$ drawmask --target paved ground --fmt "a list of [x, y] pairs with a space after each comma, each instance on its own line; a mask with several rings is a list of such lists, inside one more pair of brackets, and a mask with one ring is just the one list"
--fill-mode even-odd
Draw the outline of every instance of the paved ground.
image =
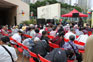
[[[17, 50], [18, 60], [17, 62], [22, 62], [23, 57], [22, 59], [23, 56], [22, 53], [18, 53], [18, 52]], [[24, 58], [23, 62], [29, 62], [29, 58], [24, 57]]]

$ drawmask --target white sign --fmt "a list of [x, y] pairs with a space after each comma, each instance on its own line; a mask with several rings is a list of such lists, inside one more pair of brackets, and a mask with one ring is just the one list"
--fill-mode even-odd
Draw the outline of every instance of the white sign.
[[37, 8], [37, 11], [38, 15], [37, 13], [38, 17], [38, 18], [51, 19], [60, 19], [61, 12], [60, 14], [61, 7], [59, 3], [55, 3], [57, 4], [48, 5], [40, 7]]

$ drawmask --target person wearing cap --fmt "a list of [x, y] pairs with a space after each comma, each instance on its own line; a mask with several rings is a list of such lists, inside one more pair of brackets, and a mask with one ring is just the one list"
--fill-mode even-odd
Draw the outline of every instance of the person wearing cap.
[[72, 35], [75, 36], [75, 40], [76, 38], [76, 36], [75, 31], [72, 27], [70, 31], [66, 33], [64, 37], [67, 39], [70, 39], [68, 38]]
[[[17, 59], [18, 58], [16, 54], [16, 52], [14, 48], [7, 45], [7, 42], [10, 42], [10, 40], [9, 37], [6, 36], [5, 37], [3, 37], [0, 39], [0, 62], [13, 62], [13, 61], [17, 61]], [[10, 52], [10, 54], [7, 52], [7, 50]], [[11, 55], [12, 55], [12, 58], [11, 58]], [[5, 49], [5, 48], [7, 48]], [[6, 49], [8, 49], [6, 50]], [[12, 54], [10, 55], [10, 54]], [[13, 59], [13, 61], [12, 60]]]
[[[21, 43], [22, 39], [21, 35], [24, 33], [20, 30], [11, 37], [17, 41], [17, 42]], [[11, 43], [14, 44], [15, 44], [15, 42], [11, 40]]]

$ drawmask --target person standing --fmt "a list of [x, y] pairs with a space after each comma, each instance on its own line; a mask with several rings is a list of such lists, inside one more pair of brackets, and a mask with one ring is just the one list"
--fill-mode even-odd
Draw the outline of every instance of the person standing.
[[88, 36], [87, 42], [85, 48], [85, 50], [83, 62], [93, 62], [93, 46], [92, 48], [93, 44], [93, 36], [92, 34], [89, 38]]

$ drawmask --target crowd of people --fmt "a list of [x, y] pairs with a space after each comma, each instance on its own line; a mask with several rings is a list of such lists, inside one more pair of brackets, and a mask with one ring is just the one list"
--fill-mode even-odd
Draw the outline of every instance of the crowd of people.
[[[48, 23], [44, 25], [40, 24], [40, 25], [33, 24], [27, 25], [25, 24], [17, 26], [9, 26], [7, 25], [0, 27], [0, 62], [12, 62], [17, 61], [17, 57], [18, 59], [15, 49], [10, 45], [16, 45], [18, 47], [20, 46], [12, 40], [9, 39], [9, 37], [13, 38], [14, 39], [20, 43], [21, 43], [29, 48], [29, 50], [33, 52], [38, 55], [39, 54], [46, 59], [52, 62], [67, 62], [69, 60], [73, 60], [79, 62], [91, 62], [93, 61], [92, 54], [93, 56], [92, 51], [93, 51], [92, 48], [93, 41], [92, 37], [93, 39], [92, 31], [93, 31], [87, 23], [86, 26], [79, 26], [77, 23], [73, 24], [67, 24], [63, 26], [61, 23], [59, 23], [56, 25], [49, 23]], [[49, 42], [53, 43], [59, 46], [60, 48], [54, 48], [50, 47]], [[29, 58], [30, 56], [29, 52], [25, 50], [23, 51], [23, 55]], [[81, 46], [83, 45], [75, 44], [74, 41], [76, 41], [84, 43], [85, 45]], [[25, 34], [30, 36], [33, 38], [29, 38], [22, 35]], [[83, 50], [85, 51], [84, 54], [79, 52], [79, 50]], [[39, 62], [39, 60], [35, 58], [32, 58], [37, 62]], [[68, 39], [69, 41], [67, 42], [63, 39]], [[48, 37], [51, 36], [52, 38]], [[64, 48], [64, 50], [62, 49], [61, 48]]]

